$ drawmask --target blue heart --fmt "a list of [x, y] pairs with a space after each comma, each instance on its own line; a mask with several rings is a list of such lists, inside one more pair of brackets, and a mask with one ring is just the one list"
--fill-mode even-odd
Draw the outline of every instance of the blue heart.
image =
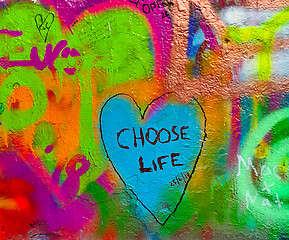
[[188, 104], [181, 104], [173, 100], [173, 94], [169, 93], [164, 95], [150, 103], [143, 113], [132, 97], [124, 94], [118, 94], [107, 100], [101, 110], [100, 117], [100, 127], [101, 135], [105, 150], [115, 170], [123, 182], [134, 194], [142, 204], [154, 217], [161, 226], [165, 224], [169, 218], [176, 210], [179, 204], [182, 199], [189, 181], [194, 171], [203, 146], [206, 134], [205, 131], [206, 120], [204, 112], [199, 103], [194, 99]]

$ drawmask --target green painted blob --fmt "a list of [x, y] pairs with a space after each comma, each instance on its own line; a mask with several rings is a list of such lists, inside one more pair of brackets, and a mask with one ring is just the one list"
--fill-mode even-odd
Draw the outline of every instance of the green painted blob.
[[[165, 226], [161, 227], [160, 232], [161, 235], [165, 235], [174, 234], [187, 224], [187, 223], [191, 221], [192, 218], [196, 211], [195, 204], [191, 195], [189, 199], [187, 195], [185, 195], [184, 198], [181, 203], [176, 212], [172, 215], [168, 221]], [[195, 226], [195, 222], [190, 225]]]
[[257, 148], [259, 143], [272, 128], [278, 123], [288, 118], [289, 116], [289, 108], [286, 108], [279, 110], [272, 113], [266, 117], [261, 120], [258, 126], [258, 128], [253, 129], [251, 133], [250, 133], [246, 142], [244, 146], [243, 145], [242, 156], [245, 160], [249, 157], [252, 157], [252, 153], [253, 155], [256, 148]]
[[98, 230], [98, 234], [102, 235], [105, 231], [105, 230], [109, 225], [109, 220], [111, 216], [111, 215], [115, 213], [112, 209], [111, 200], [110, 202], [110, 197], [108, 194], [101, 186], [94, 182], [92, 182], [87, 185], [86, 192], [92, 195], [96, 203], [98, 203], [98, 207], [100, 212], [99, 214], [100, 218], [100, 222]]
[[[81, 193], [85, 188], [88, 182], [92, 181], [102, 174], [106, 167], [106, 163], [99, 161], [100, 157], [97, 153], [97, 147], [94, 140], [93, 129], [93, 123], [92, 94], [92, 88], [91, 79], [89, 75], [90, 71], [88, 73], [81, 75], [79, 80], [80, 82], [81, 96], [80, 119], [80, 145], [81, 153], [87, 157], [91, 162], [90, 166], [90, 170], [80, 177], [80, 188], [79, 192]], [[97, 163], [94, 162], [96, 158], [97, 159]]]
[[275, 125], [272, 129], [271, 134], [272, 132], [272, 138], [271, 142], [273, 143], [276, 143], [288, 137], [289, 135], [289, 119], [283, 119], [285, 120], [281, 121]]
[[[241, 202], [245, 205], [249, 193], [251, 198], [256, 198], [253, 204], [249, 199], [249, 210], [245, 211], [246, 214], [254, 214], [256, 221], [270, 225], [270, 222], [274, 223], [274, 227], [284, 224], [288, 224], [289, 204], [288, 197], [287, 182], [280, 178], [278, 170], [281, 162], [287, 157], [289, 146], [289, 138], [286, 138], [275, 143], [271, 146], [270, 151], [261, 167], [265, 165], [267, 166], [263, 172], [259, 171], [258, 181], [258, 185], [254, 184], [252, 180], [252, 169], [247, 170], [245, 166], [241, 163], [240, 166], [240, 173], [237, 177], [238, 197]], [[241, 151], [241, 155], [247, 164], [248, 158], [254, 159], [255, 150], [260, 142], [273, 127], [289, 118], [289, 108], [283, 108], [285, 109], [278, 110], [263, 118], [259, 123], [258, 127], [257, 127], [251, 131]], [[278, 195], [280, 201], [284, 203], [280, 207], [276, 201], [278, 200], [276, 194]], [[265, 183], [269, 186], [270, 193], [264, 189]], [[272, 206], [263, 206], [267, 202], [267, 198]], [[269, 167], [270, 171], [266, 169]]]
[[[81, 93], [80, 124], [80, 143], [81, 153], [85, 155], [91, 162], [97, 160], [97, 168], [93, 162], [89, 171], [81, 177], [81, 183], [80, 192], [82, 192], [87, 183], [98, 177], [107, 168], [107, 161], [104, 156], [101, 146], [95, 144], [93, 132], [94, 131], [92, 101], [93, 96], [92, 73], [93, 68], [102, 74], [101, 79], [96, 79], [98, 89], [104, 90], [109, 87], [130, 81], [152, 76], [154, 67], [153, 57], [149, 49], [149, 32], [146, 21], [136, 13], [122, 9], [114, 9], [95, 15], [90, 15], [81, 20], [76, 26], [72, 28], [74, 35], [68, 34], [66, 37], [69, 43], [69, 47], [73, 47], [79, 51], [81, 55], [74, 63], [70, 57], [64, 61], [57, 59], [55, 64], [67, 63], [70, 65], [76, 64], [77, 68], [77, 75], [79, 82]], [[59, 69], [64, 69], [60, 65]]]
[[128, 10], [122, 9], [112, 9], [96, 15], [91, 15], [86, 17], [77, 24], [72, 30], [75, 35], [69, 35], [68, 42], [79, 51], [83, 56], [83, 67], [85, 71], [92, 68], [99, 69], [103, 69], [109, 76], [109, 82], [104, 86], [111, 86], [133, 80], [143, 78], [148, 78], [153, 75], [154, 67], [154, 62], [152, 54], [149, 48], [149, 31], [145, 19], [138, 14]]
[[[30, 56], [31, 48], [35, 46], [38, 48], [38, 52], [40, 59], [44, 58], [45, 51], [47, 43], [51, 43], [54, 47], [60, 40], [64, 39], [61, 29], [60, 21], [55, 17], [48, 34], [46, 43], [41, 36], [36, 26], [35, 18], [38, 13], [44, 18], [51, 12], [56, 16], [54, 11], [49, 11], [39, 4], [23, 3], [18, 3], [4, 9], [0, 11], [0, 29], [6, 29], [16, 31], [22, 31], [22, 35], [18, 37], [12, 37], [8, 35], [4, 34], [0, 34], [0, 57], [9, 57], [9, 59], [14, 61], [19, 60], [30, 60]], [[0, 72], [13, 71], [17, 71], [23, 67], [18, 67], [10, 68], [6, 70], [0, 67]], [[36, 71], [32, 66], [31, 70]]]
[[288, 23], [289, 19], [289, 8], [286, 8], [259, 27], [251, 27], [239, 28], [232, 26], [227, 28], [227, 38], [237, 42], [238, 43], [251, 42], [257, 44], [263, 48], [260, 53], [258, 57], [259, 63], [259, 78], [262, 80], [266, 80], [270, 78], [272, 65], [271, 60], [271, 54], [272, 48], [277, 30], [284, 25]]
[[[289, 138], [287, 138], [273, 145], [269, 154], [268, 154], [266, 163], [269, 168], [273, 170], [275, 166], [279, 166], [275, 169], [275, 173], [279, 175], [278, 171], [280, 167], [284, 167], [285, 169], [284, 175], [288, 174], [288, 158], [287, 154], [289, 153]], [[265, 188], [264, 183], [265, 180], [267, 184], [271, 183], [275, 184], [269, 188], [274, 193], [278, 193], [278, 195], [281, 201], [285, 204], [289, 204], [289, 199], [288, 176], [284, 176], [284, 178], [279, 178], [274, 174], [265, 174], [268, 172], [264, 172], [266, 173], [261, 177], [261, 181], [262, 183], [261, 188]], [[268, 196], [268, 198], [273, 198], [272, 201], [275, 201], [274, 196]], [[282, 166], [281, 165], [282, 160], [284, 160], [282, 164]]]
[[23, 70], [18, 72], [12, 73], [3, 83], [0, 88], [0, 103], [3, 103], [6, 107], [7, 99], [11, 94], [13, 92], [15, 83], [21, 86], [26, 86], [32, 91], [33, 95], [33, 105], [30, 109], [21, 111], [12, 109], [12, 110], [5, 109], [5, 110], [0, 117], [2, 125], [4, 126], [6, 130], [16, 131], [21, 130], [30, 125], [38, 121], [42, 116], [46, 110], [47, 104], [48, 103], [45, 86], [39, 76], [27, 70]]
[[[114, 201], [117, 203], [115, 207], [115, 213], [114, 215], [119, 237], [119, 239], [139, 239], [139, 235], [143, 230], [144, 232], [144, 227], [143, 223], [139, 220], [140, 218], [140, 210], [141, 212], [143, 208], [140, 203], [131, 192], [131, 191], [127, 189], [118, 195], [117, 193], [115, 198], [114, 196]], [[155, 224], [155, 220], [153, 220], [154, 222]]]

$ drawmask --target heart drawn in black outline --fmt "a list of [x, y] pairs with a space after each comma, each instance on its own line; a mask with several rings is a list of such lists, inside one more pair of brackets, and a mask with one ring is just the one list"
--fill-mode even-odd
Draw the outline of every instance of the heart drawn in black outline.
[[[204, 129], [203, 131], [204, 137], [203, 137], [199, 152], [196, 157], [194, 165], [191, 173], [187, 182], [186, 183], [183, 191], [179, 201], [176, 205], [174, 209], [168, 216], [165, 220], [164, 222], [160, 222], [153, 212], [148, 208], [145, 205], [138, 197], [135, 192], [131, 189], [129, 187], [129, 189], [132, 193], [142, 205], [142, 206], [150, 212], [154, 218], [160, 225], [164, 226], [172, 215], [175, 213], [183, 198], [186, 191], [188, 185], [196, 168], [197, 164], [202, 152], [203, 147], [207, 137], [206, 129], [206, 125], [207, 119], [204, 110], [198, 101], [194, 98], [192, 98], [198, 105], [200, 108], [203, 114], [204, 118]], [[102, 116], [103, 110], [108, 102], [112, 99], [118, 96], [125, 96], [130, 98], [135, 104], [138, 110], [142, 120], [144, 119], [147, 111], [152, 104], [156, 101], [167, 95], [171, 94], [175, 94], [172, 92], [168, 92], [170, 93], [166, 93], [159, 97], [153, 100], [148, 104], [143, 113], [142, 114], [141, 109], [137, 103], [134, 99], [134, 98], [129, 95], [124, 93], [120, 93], [113, 96], [106, 100], [101, 109], [100, 113], [99, 122], [101, 137], [103, 144], [105, 152], [115, 171], [122, 181], [127, 188], [127, 185], [120, 174], [119, 173], [117, 169], [114, 165], [112, 160], [110, 158], [103, 139], [102, 124]]]

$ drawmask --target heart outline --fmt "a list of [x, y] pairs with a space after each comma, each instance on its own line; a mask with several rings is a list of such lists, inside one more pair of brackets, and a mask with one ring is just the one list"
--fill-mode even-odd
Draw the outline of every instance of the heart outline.
[[133, 190], [133, 189], [129, 188], [128, 186], [120, 174], [112, 160], [110, 158], [106, 147], [104, 142], [102, 128], [102, 116], [103, 110], [109, 101], [116, 97], [121, 96], [125, 96], [130, 98], [137, 108], [138, 111], [141, 117], [141, 120], [144, 120], [147, 112], [150, 107], [153, 103], [167, 95], [174, 94], [174, 92], [169, 92], [164, 94], [159, 97], [152, 100], [146, 107], [143, 112], [143, 114], [140, 107], [134, 98], [128, 94], [124, 93], [119, 93], [112, 96], [108, 99], [105, 102], [102, 107], [100, 111], [99, 120], [99, 125], [102, 143], [107, 157], [111, 163], [114, 170], [117, 174], [127, 189], [129, 189], [136, 198], [142, 205], [153, 217], [156, 221], [158, 223], [163, 226], [166, 224], [169, 219], [177, 210], [185, 194], [188, 185], [195, 171], [198, 161], [200, 157], [207, 137], [206, 128], [207, 119], [203, 108], [197, 100], [193, 97], [192, 98], [197, 104], [200, 108], [203, 114], [204, 118], [204, 124], [203, 135], [202, 141], [200, 145], [200, 149], [195, 159], [194, 165], [192, 169], [191, 173], [187, 182], [186, 182], [180, 198], [174, 209], [167, 217], [164, 222], [161, 222], [151, 210], [144, 204]]
[[[44, 42], [48, 41], [47, 40], [48, 34], [51, 27], [54, 21], [54, 17], [55, 17], [53, 13], [52, 12], [48, 14], [44, 20], [43, 19], [42, 14], [37, 14], [35, 17], [36, 28], [37, 28], [42, 38], [44, 37]], [[42, 32], [41, 27], [45, 24], [46, 24], [45, 26], [47, 31], [45, 36], [43, 36], [41, 32]], [[49, 27], [48, 26], [49, 22], [46, 22], [46, 21], [50, 15], [51, 17], [52, 15], [52, 20]], [[40, 17], [39, 21], [41, 21], [40, 26], [38, 23], [37, 17]]]

